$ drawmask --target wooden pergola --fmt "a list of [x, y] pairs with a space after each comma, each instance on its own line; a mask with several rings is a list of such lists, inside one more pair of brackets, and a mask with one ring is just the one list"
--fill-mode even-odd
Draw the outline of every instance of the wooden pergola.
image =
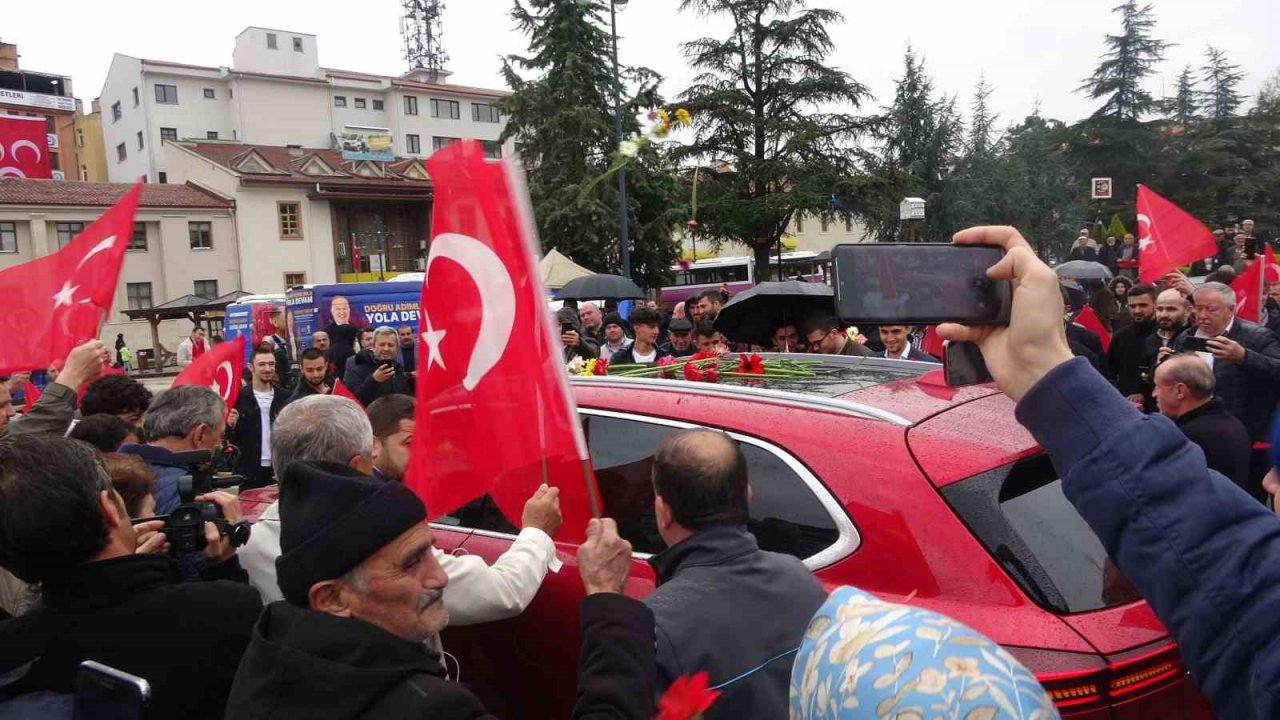
[[176, 354], [164, 348], [160, 343], [158, 327], [163, 320], [188, 320], [197, 327], [205, 327], [215, 320], [221, 322], [227, 306], [235, 302], [240, 298], [251, 294], [240, 289], [213, 299], [191, 294], [185, 295], [162, 304], [143, 309], [127, 310], [123, 312], [132, 320], [146, 319], [150, 325], [152, 340], [152, 350], [156, 359], [156, 370], [171, 362], [176, 361]]

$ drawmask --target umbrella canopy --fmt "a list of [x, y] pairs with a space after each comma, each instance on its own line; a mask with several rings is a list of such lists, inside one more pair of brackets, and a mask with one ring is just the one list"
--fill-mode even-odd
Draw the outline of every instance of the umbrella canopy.
[[544, 287], [551, 289], [559, 289], [572, 279], [593, 275], [591, 271], [575, 263], [553, 247], [539, 262], [539, 270]]
[[1054, 270], [1060, 278], [1066, 278], [1078, 280], [1109, 280], [1113, 277], [1110, 269], [1101, 263], [1081, 260], [1073, 260], [1057, 266]]
[[573, 299], [579, 300], [612, 299], [618, 300], [644, 297], [644, 291], [631, 279], [616, 275], [604, 274], [594, 274], [569, 280], [556, 294], [556, 299], [562, 300]]
[[753, 343], [767, 347], [772, 344], [772, 332], [778, 326], [784, 324], [801, 324], [808, 315], [818, 313], [835, 315], [833, 288], [824, 284], [791, 280], [779, 282], [763, 282], [750, 289], [738, 294], [727, 304], [723, 306], [715, 322], [715, 328], [734, 341]]

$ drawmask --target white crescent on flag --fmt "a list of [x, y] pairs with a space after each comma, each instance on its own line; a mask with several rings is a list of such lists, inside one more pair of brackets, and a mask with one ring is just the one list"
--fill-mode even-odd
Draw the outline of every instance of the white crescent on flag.
[[94, 255], [109, 249], [113, 246], [116, 239], [116, 235], [110, 235], [105, 238], [88, 251], [81, 259], [77, 266], [77, 270], [81, 267]]
[[35, 154], [35, 161], [39, 162], [42, 157], [41, 149], [35, 143], [30, 140], [22, 139], [12, 143], [10, 153], [16, 163], [18, 160], [18, 150], [25, 147], [29, 147]]
[[1137, 218], [1139, 233], [1139, 238], [1138, 242], [1140, 251], [1145, 251], [1154, 241], [1151, 239], [1150, 220], [1145, 214], [1139, 213]]
[[[214, 381], [210, 384], [210, 388], [217, 393], [226, 403], [229, 399], [233, 377], [233, 369], [229, 361], [224, 361], [219, 364], [215, 370]], [[223, 381], [223, 375], [225, 371], [225, 384]]]
[[[514, 325], [516, 308], [514, 286], [505, 264], [493, 250], [475, 238], [456, 233], [442, 233], [434, 238], [424, 276], [424, 287], [428, 286], [432, 267], [437, 259], [444, 258], [454, 261], [465, 269], [479, 290], [481, 306], [481, 325], [475, 345], [472, 349], [463, 385], [466, 390], [473, 390], [504, 354]], [[430, 331], [422, 335], [427, 344], [428, 370], [434, 364], [444, 364], [436, 359], [439, 342], [446, 332], [428, 327]]]

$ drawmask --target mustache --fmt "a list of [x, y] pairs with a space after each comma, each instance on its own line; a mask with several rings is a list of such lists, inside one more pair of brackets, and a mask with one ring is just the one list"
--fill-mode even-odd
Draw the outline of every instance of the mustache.
[[425, 590], [420, 594], [419, 605], [419, 612], [423, 611], [433, 604], [442, 601], [443, 593], [443, 589]]

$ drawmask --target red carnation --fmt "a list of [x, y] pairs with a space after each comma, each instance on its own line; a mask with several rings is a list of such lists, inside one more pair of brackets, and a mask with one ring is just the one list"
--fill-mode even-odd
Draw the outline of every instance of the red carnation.
[[599, 358], [593, 368], [593, 376], [606, 376], [609, 362], [607, 359]]
[[692, 219], [686, 222], [688, 228], [692, 229], [696, 229], [700, 227], [700, 223], [696, 220]]
[[719, 358], [719, 353], [712, 351], [701, 351], [694, 354], [690, 359], [692, 361], [696, 361], [715, 358]]
[[764, 374], [765, 370], [764, 362], [760, 355], [754, 353], [750, 355], [744, 353], [740, 355], [740, 362], [736, 372], [747, 374]]
[[720, 691], [708, 689], [709, 677], [707, 671], [701, 671], [691, 676], [685, 674], [674, 681], [659, 701], [659, 714], [655, 720], [695, 720], [721, 695]]
[[702, 379], [702, 372], [691, 362], [685, 362], [683, 373], [686, 380], [693, 381], [698, 381]]

